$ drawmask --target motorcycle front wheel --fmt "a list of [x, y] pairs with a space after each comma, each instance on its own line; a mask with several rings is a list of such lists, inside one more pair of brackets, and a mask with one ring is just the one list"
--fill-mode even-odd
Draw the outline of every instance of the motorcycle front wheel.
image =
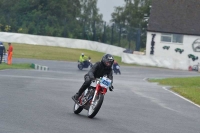
[[75, 114], [78, 114], [84, 109], [81, 107], [76, 103], [75, 102], [73, 110]]
[[95, 117], [95, 116], [98, 112], [100, 109], [104, 99], [104, 95], [103, 94], [100, 94], [96, 95], [93, 104], [92, 102], [88, 110], [88, 114], [87, 114], [89, 118], [91, 118]]
[[90, 68], [92, 68], [92, 66], [94, 65], [90, 64]]
[[83, 68], [83, 65], [82, 64], [78, 64], [79, 71], [80, 70], [84, 69]]

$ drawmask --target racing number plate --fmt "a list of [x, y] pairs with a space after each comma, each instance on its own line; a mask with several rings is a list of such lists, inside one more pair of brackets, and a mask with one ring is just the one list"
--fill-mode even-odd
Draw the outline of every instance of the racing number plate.
[[105, 88], [109, 88], [111, 84], [111, 80], [107, 78], [103, 77], [101, 80], [100, 85]]

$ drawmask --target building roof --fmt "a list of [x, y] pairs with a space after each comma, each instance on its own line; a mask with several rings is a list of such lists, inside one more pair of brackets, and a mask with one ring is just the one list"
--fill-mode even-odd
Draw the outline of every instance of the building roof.
[[171, 33], [183, 34], [192, 35], [200, 35], [200, 0], [152, 0], [152, 4], [149, 21], [148, 24], [148, 31], [158, 32]]

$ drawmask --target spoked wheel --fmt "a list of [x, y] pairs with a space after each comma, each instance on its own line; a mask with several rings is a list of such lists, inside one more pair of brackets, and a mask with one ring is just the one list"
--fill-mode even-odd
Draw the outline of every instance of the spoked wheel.
[[76, 102], [74, 105], [74, 112], [75, 114], [79, 114], [83, 109], [84, 108], [80, 107]]
[[93, 104], [92, 102], [89, 108], [88, 113], [89, 114], [87, 114], [89, 118], [93, 118], [98, 112], [100, 109], [104, 99], [104, 95], [103, 94], [99, 94], [95, 96], [95, 99]]

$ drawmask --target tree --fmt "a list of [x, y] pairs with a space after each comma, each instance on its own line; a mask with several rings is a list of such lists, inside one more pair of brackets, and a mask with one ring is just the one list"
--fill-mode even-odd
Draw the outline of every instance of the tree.
[[103, 27], [102, 22], [103, 24], [102, 15], [103, 14], [99, 14], [99, 9], [97, 7], [97, 0], [80, 0], [81, 6], [80, 22], [81, 22], [83, 27], [83, 31], [84, 37], [87, 36], [91, 36], [88, 38], [93, 38], [92, 40], [96, 41], [97, 39], [96, 34], [100, 32], [102, 32]]
[[[112, 13], [112, 17], [111, 21], [118, 24], [123, 25], [125, 31], [123, 32], [130, 32], [127, 30], [131, 28], [130, 27], [134, 28], [138, 28], [142, 30], [142, 35], [143, 34], [144, 34], [143, 32], [146, 32], [147, 24], [148, 23], [144, 21], [144, 14], [150, 15], [150, 8], [151, 0], [124, 0], [125, 2], [125, 6], [123, 7], [116, 7], [114, 12]], [[142, 41], [141, 43], [142, 47], [145, 47], [146, 40], [146, 36], [142, 36]]]

